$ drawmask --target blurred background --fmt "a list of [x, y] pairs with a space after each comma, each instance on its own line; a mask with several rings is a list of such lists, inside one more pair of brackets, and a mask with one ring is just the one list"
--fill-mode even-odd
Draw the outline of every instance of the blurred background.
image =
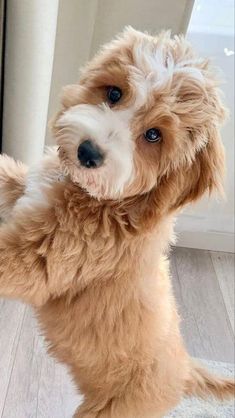
[[79, 69], [97, 50], [101, 44], [110, 39], [126, 25], [130, 24], [139, 29], [156, 33], [162, 29], [170, 28], [173, 33], [184, 33], [201, 55], [209, 56], [220, 69], [226, 105], [230, 108], [230, 118], [222, 132], [223, 139], [227, 154], [227, 175], [225, 187], [227, 199], [223, 201], [205, 199], [198, 204], [184, 211], [177, 222], [176, 229], [178, 233], [178, 245], [195, 248], [234, 252], [234, 0], [166, 0], [162, 1], [152, 0], [49, 0], [11, 0], [5, 1], [1, 1], [1, 21], [2, 69], [2, 114], [2, 147], [3, 151], [30, 164], [40, 159], [45, 145], [54, 144], [47, 127], [48, 121], [59, 107], [59, 97], [61, 89], [64, 85], [76, 82], [79, 76]]

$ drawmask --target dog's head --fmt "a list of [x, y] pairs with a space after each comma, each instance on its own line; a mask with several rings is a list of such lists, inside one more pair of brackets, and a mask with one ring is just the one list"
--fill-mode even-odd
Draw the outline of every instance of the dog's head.
[[128, 27], [122, 35], [102, 49], [98, 54], [83, 70], [79, 84], [66, 87], [63, 93], [62, 103], [63, 107], [54, 123], [54, 130], [59, 148], [59, 153], [63, 168], [70, 177], [91, 195], [99, 199], [113, 199], [118, 200], [133, 196], [150, 196], [158, 206], [162, 203], [165, 207], [175, 209], [201, 196], [205, 191], [220, 187], [224, 161], [224, 155], [218, 129], [226, 114], [220, 100], [216, 81], [208, 61], [197, 57], [185, 38], [176, 36], [172, 39], [167, 31], [154, 38]]

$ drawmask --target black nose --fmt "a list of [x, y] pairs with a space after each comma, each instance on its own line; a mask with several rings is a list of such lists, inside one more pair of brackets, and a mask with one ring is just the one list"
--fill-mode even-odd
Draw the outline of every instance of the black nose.
[[89, 168], [96, 168], [102, 165], [104, 159], [103, 155], [99, 149], [92, 141], [88, 139], [83, 142], [79, 145], [77, 155], [80, 162], [82, 166]]

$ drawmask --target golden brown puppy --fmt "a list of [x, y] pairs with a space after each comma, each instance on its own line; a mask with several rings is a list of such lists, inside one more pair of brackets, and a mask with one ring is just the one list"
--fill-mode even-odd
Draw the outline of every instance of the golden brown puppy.
[[20, 299], [33, 305], [50, 346], [50, 352], [69, 367], [74, 380], [84, 395], [84, 403], [73, 416], [80, 418], [159, 418], [178, 403], [183, 396], [191, 395], [202, 396], [213, 395], [222, 399], [231, 396], [234, 390], [233, 382], [214, 377], [195, 364], [186, 352], [179, 330], [179, 321], [170, 282], [166, 252], [173, 235], [174, 217], [182, 206], [201, 197], [205, 192], [220, 188], [224, 165], [224, 154], [218, 130], [226, 112], [218, 96], [217, 85], [209, 61], [197, 58], [183, 37], [171, 37], [165, 32], [155, 37], [127, 28], [122, 35], [104, 48], [84, 70], [78, 85], [70, 86], [64, 90], [61, 111], [55, 119], [53, 127], [60, 153], [52, 152], [46, 156], [40, 165], [27, 171], [25, 167], [4, 156], [0, 160], [0, 214], [6, 219], [0, 230], [0, 295]]

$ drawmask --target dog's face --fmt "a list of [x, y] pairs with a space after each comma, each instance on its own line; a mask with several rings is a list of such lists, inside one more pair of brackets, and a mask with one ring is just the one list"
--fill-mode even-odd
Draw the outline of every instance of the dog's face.
[[73, 181], [77, 183], [91, 195], [99, 199], [122, 199], [129, 196], [142, 195], [161, 188], [163, 183], [174, 189], [173, 194], [176, 206], [198, 197], [207, 189], [217, 188], [223, 164], [223, 152], [218, 132], [218, 128], [225, 115], [218, 95], [216, 84], [207, 61], [197, 58], [184, 38], [176, 37], [172, 40], [167, 32], [161, 34], [156, 38], [128, 28], [120, 37], [103, 48], [99, 54], [87, 65], [78, 84], [65, 88], [62, 101], [63, 109], [58, 115], [54, 125], [54, 129], [59, 147], [59, 153], [63, 168], [71, 177]]

